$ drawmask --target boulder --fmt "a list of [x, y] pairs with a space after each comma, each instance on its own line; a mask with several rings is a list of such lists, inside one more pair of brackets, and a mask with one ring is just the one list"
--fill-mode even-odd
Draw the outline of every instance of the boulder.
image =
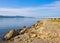
[[5, 40], [8, 40], [14, 35], [15, 31], [16, 30], [10, 30], [9, 33], [7, 33], [4, 37]]

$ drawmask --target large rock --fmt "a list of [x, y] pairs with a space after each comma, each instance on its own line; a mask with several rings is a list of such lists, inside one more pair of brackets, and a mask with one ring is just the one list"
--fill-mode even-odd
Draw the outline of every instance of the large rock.
[[7, 33], [4, 37], [5, 40], [7, 40], [11, 38], [11, 36], [12, 38], [15, 32], [15, 30], [10, 30], [9, 33]]

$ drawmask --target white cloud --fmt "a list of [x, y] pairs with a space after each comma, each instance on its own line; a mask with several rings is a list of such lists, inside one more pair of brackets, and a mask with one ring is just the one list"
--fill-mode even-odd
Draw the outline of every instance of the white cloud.
[[42, 6], [34, 7], [22, 8], [0, 8], [0, 15], [4, 15], [13, 16], [19, 15], [20, 16], [32, 16], [36, 17], [43, 16], [60, 16], [59, 13], [60, 15], [60, 1], [56, 1], [50, 4], [47, 4]]

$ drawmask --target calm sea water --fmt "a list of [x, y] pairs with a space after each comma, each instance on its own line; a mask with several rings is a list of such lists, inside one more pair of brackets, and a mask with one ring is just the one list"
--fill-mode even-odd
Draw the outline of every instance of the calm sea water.
[[13, 29], [17, 30], [15, 29], [22, 29], [24, 25], [25, 26], [30, 27], [31, 26], [37, 22], [38, 20], [42, 20], [41, 19], [33, 18], [0, 18], [0, 36], [4, 36], [9, 30]]

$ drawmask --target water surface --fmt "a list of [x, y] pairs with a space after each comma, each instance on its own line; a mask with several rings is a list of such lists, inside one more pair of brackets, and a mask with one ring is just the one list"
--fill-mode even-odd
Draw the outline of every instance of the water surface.
[[41, 19], [33, 18], [0, 18], [0, 36], [2, 36], [6, 34], [9, 30], [13, 29], [17, 30], [15, 29], [22, 29], [24, 25], [25, 26], [30, 27], [31, 26], [37, 22], [37, 21]]

